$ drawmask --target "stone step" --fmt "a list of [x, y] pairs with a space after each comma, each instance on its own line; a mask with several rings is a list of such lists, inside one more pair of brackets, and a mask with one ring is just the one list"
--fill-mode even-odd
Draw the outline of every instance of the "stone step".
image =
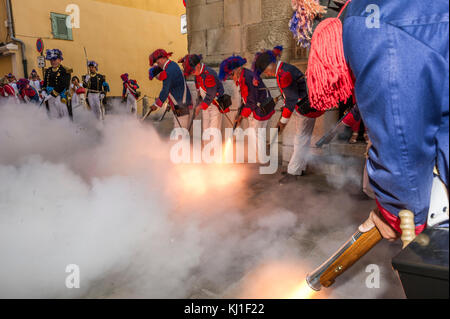
[[[320, 148], [312, 147], [308, 163], [307, 174], [325, 175], [331, 184], [339, 188], [346, 186], [355, 188], [362, 187], [362, 179], [365, 162], [366, 161], [365, 154], [367, 145], [365, 143], [349, 144], [344, 141], [335, 141]], [[287, 166], [289, 159], [294, 147], [287, 145], [283, 145], [282, 150], [283, 166]]]

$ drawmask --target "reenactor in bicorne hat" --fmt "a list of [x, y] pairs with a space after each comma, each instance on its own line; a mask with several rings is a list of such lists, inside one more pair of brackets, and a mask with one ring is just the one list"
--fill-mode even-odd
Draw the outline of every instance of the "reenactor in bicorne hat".
[[98, 73], [98, 64], [94, 61], [88, 61], [89, 74], [82, 77], [83, 81], [83, 85], [87, 90], [87, 101], [91, 109], [95, 115], [98, 120], [104, 120], [105, 114], [105, 108], [103, 102], [103, 100], [106, 96], [108, 86], [104, 75]]
[[71, 111], [68, 102], [68, 92], [72, 70], [61, 65], [63, 58], [63, 53], [58, 49], [46, 50], [46, 60], [51, 61], [51, 67], [47, 69], [46, 68], [42, 92], [47, 109], [51, 118], [60, 118], [68, 115], [71, 116]]

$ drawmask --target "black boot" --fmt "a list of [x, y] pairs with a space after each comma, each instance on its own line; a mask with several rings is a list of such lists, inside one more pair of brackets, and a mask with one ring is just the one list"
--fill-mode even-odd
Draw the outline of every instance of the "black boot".
[[283, 185], [291, 183], [297, 181], [299, 176], [296, 175], [286, 174], [284, 177], [279, 180], [280, 185]]

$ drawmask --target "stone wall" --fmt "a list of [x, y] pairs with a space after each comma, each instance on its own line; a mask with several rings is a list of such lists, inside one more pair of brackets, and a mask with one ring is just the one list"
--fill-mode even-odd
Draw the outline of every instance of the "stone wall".
[[233, 54], [239, 54], [251, 61], [255, 52], [264, 48], [271, 48], [277, 45], [283, 45], [285, 49], [285, 59], [289, 61], [294, 42], [288, 28], [288, 23], [292, 13], [291, 0], [189, 0], [187, 6], [188, 36], [188, 48], [191, 53], [203, 54], [206, 63], [216, 67], [223, 59]]
[[[187, 3], [188, 49], [190, 53], [202, 54], [206, 63], [211, 66], [218, 66], [223, 59], [233, 54], [239, 54], [251, 62], [255, 53], [262, 49], [272, 48], [277, 45], [284, 45], [283, 60], [298, 66], [302, 71], [306, 70], [308, 50], [297, 46], [289, 29], [288, 24], [293, 12], [291, 5], [291, 0], [189, 0]], [[326, 16], [337, 16], [335, 11], [329, 10]], [[327, 4], [329, 0], [320, 0], [323, 5]]]
[[[277, 45], [284, 45], [282, 60], [297, 66], [301, 70], [305, 73], [307, 64], [308, 50], [297, 46], [289, 29], [288, 24], [293, 12], [291, 5], [291, 0], [188, 0], [187, 5], [188, 39], [188, 47], [189, 53], [203, 54], [204, 62], [210, 66], [217, 68], [222, 60], [233, 54], [241, 55], [249, 61], [246, 67], [250, 67], [255, 53], [262, 49], [272, 48]], [[327, 113], [316, 121], [312, 141], [312, 145], [335, 124], [338, 118], [338, 111], [327, 112]], [[290, 121], [283, 135], [282, 144], [282, 158], [286, 163], [289, 159], [293, 150], [293, 140], [295, 132], [294, 121]], [[238, 109], [240, 99], [234, 85], [230, 82], [225, 85], [229, 94], [233, 94], [234, 110]], [[273, 96], [278, 96], [278, 92], [275, 81], [270, 79], [266, 82], [271, 89]], [[282, 103], [278, 104], [276, 115], [272, 119], [271, 123], [272, 128], [280, 117], [279, 109]], [[329, 9], [326, 16], [336, 16], [337, 12]], [[329, 0], [320, 0], [323, 5], [327, 4]], [[312, 150], [319, 155], [323, 150]]]

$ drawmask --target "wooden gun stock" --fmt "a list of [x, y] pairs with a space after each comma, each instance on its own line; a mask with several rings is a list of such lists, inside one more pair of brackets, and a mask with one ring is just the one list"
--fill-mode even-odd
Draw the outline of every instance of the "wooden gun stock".
[[343, 273], [375, 246], [382, 238], [381, 234], [377, 228], [373, 227], [370, 231], [363, 233], [358, 231], [331, 257], [311, 274], [307, 276], [307, 281], [310, 287], [315, 290], [320, 290], [321, 287], [330, 287], [335, 281], [335, 279]]

